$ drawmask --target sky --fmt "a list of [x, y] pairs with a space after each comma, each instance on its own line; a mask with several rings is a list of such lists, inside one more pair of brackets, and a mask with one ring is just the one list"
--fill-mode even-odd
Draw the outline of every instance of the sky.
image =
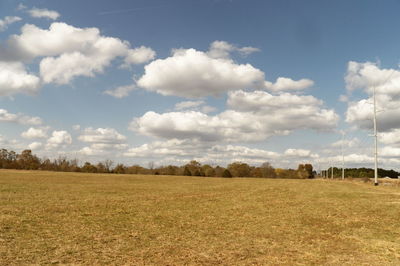
[[375, 88], [378, 114], [379, 166], [400, 170], [400, 34], [399, 1], [355, 0], [351, 1], [239, 0], [84, 0], [42, 0], [32, 1], [0, 0], [0, 147], [17, 151], [30, 149], [41, 157], [56, 158], [60, 156], [93, 162], [109, 159], [119, 163], [147, 165], [151, 162], [157, 165], [181, 165], [193, 160], [213, 165], [226, 165], [236, 160], [258, 166], [267, 161], [276, 167], [296, 167], [300, 163], [312, 163], [316, 169], [342, 166], [343, 156], [346, 167], [373, 167], [373, 106], [372, 95]]

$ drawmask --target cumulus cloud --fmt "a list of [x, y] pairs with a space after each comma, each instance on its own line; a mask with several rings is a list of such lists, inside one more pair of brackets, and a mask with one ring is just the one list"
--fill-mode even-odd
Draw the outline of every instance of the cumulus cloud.
[[199, 107], [200, 106], [205, 104], [205, 101], [182, 101], [184, 102], [180, 102], [176, 104], [174, 109], [178, 111], [186, 109], [190, 109]]
[[206, 149], [204, 145], [198, 141], [194, 141], [174, 139], [171, 139], [166, 141], [156, 141], [148, 144], [144, 144], [140, 146], [129, 149], [128, 151], [124, 153], [124, 156], [131, 157], [146, 158], [165, 157], [163, 156], [191, 157], [196, 156], [199, 152], [203, 151], [203, 153]]
[[[371, 151], [371, 155], [365, 154], [360, 154], [356, 153], [348, 154], [344, 156], [345, 165], [363, 165], [365, 166], [367, 164], [371, 165], [374, 161], [374, 156], [373, 158], [372, 153]], [[339, 163], [341, 166], [342, 159], [343, 159], [341, 155], [337, 155], [339, 156], [326, 157], [322, 157], [318, 159], [318, 162], [324, 165], [328, 165], [328, 167]]]
[[316, 154], [313, 154], [310, 150], [300, 149], [287, 149], [284, 153], [285, 156], [299, 158], [316, 158], [320, 157]]
[[229, 58], [231, 53], [234, 52], [239, 52], [242, 56], [246, 56], [252, 53], [260, 51], [258, 48], [250, 47], [241, 47], [241, 48], [227, 42], [223, 41], [214, 41], [210, 46], [209, 50], [207, 53], [210, 57], [215, 58]]
[[204, 97], [209, 95], [216, 96], [231, 90], [251, 88], [262, 88], [264, 85], [264, 73], [260, 70], [255, 68], [249, 64], [237, 64], [230, 59], [218, 58], [214, 58], [203, 52], [192, 49], [180, 49], [174, 51], [171, 57], [156, 60], [145, 66], [145, 73], [137, 82], [138, 86], [147, 90], [157, 92], [163, 95], [171, 95], [180, 96], [188, 98]]
[[349, 100], [349, 96], [347, 95], [340, 95], [339, 97], [339, 101], [342, 102], [348, 102]]
[[123, 98], [128, 96], [130, 92], [136, 88], [136, 86], [134, 85], [126, 85], [124, 86], [120, 86], [116, 88], [111, 90], [107, 90], [103, 92], [104, 94], [109, 95], [115, 98]]
[[14, 150], [21, 150], [26, 148], [26, 146], [24, 145], [19, 141], [15, 139], [12, 139], [10, 140], [1, 135], [0, 136], [0, 142], [1, 148], [9, 149]]
[[19, 93], [35, 94], [37, 91], [40, 84], [40, 79], [36, 76], [27, 72], [23, 64], [18, 62], [0, 62], [0, 96], [10, 96]]
[[396, 158], [400, 157], [400, 148], [398, 147], [387, 146], [383, 147], [379, 153], [380, 156], [387, 157], [396, 157]]
[[0, 109], [0, 122], [7, 122], [16, 123], [24, 125], [39, 125], [43, 123], [41, 118], [39, 117], [34, 117], [26, 115], [20, 113], [16, 114], [10, 113], [6, 110], [4, 109]]
[[10, 24], [23, 20], [19, 17], [15, 16], [7, 16], [2, 19], [0, 19], [0, 32], [6, 30]]
[[369, 62], [362, 63], [351, 61], [348, 64], [347, 73], [345, 79], [346, 87], [349, 91], [353, 91], [357, 89], [362, 89], [370, 94], [372, 94], [374, 86], [377, 93], [390, 94], [398, 95], [400, 94], [398, 89], [400, 84], [400, 71], [393, 69], [381, 69], [377, 64]]
[[85, 155], [98, 155], [113, 151], [114, 150], [121, 150], [127, 148], [126, 140], [125, 136], [119, 133], [113, 128], [99, 128], [95, 129], [91, 128], [86, 128], [78, 138], [80, 141], [85, 142], [91, 145], [83, 148], [79, 152]]
[[31, 150], [40, 150], [38, 149], [42, 148], [43, 144], [40, 142], [32, 142], [32, 143], [28, 145], [28, 148]]
[[337, 141], [331, 144], [331, 147], [337, 148], [341, 148], [342, 146], [346, 148], [350, 148], [357, 147], [359, 144], [360, 146], [360, 140], [357, 138], [353, 138], [351, 139], [346, 139]]
[[349, 61], [347, 73], [345, 80], [347, 88], [350, 92], [360, 88], [370, 96], [366, 99], [362, 99], [357, 101], [349, 101], [346, 116], [346, 122], [356, 125], [358, 128], [367, 129], [372, 129], [373, 125], [372, 121], [373, 115], [373, 99], [371, 96], [375, 88], [376, 96], [376, 103], [378, 114], [378, 127], [379, 131], [388, 132], [399, 127], [400, 121], [400, 71], [393, 69], [381, 69], [375, 64], [368, 62], [364, 63], [350, 62]]
[[144, 135], [168, 139], [176, 138], [181, 139], [199, 139], [203, 141], [224, 141], [228, 142], [251, 141], [260, 141], [274, 135], [288, 135], [292, 130], [301, 129], [308, 129], [323, 130], [335, 128], [338, 118], [337, 114], [334, 111], [321, 108], [322, 102], [312, 96], [301, 96], [286, 94], [275, 96], [263, 91], [248, 92], [240, 91], [235, 91], [228, 94], [228, 105], [231, 108], [219, 114], [212, 116], [196, 111], [171, 112], [161, 114], [154, 112], [147, 112], [142, 117], [136, 118], [131, 122], [130, 128], [139, 133]]
[[114, 144], [124, 142], [126, 139], [126, 137], [119, 133], [114, 129], [110, 128], [99, 128], [95, 129], [91, 128], [86, 128], [83, 132], [83, 134], [78, 137], [79, 140], [84, 142], [93, 143], [107, 143]]
[[265, 87], [270, 90], [273, 91], [277, 92], [284, 91], [296, 91], [303, 90], [310, 87], [314, 85], [314, 81], [307, 79], [293, 80], [289, 78], [281, 77], [280, 77], [275, 81], [277, 82], [273, 83], [266, 81], [265, 83]]
[[52, 135], [47, 141], [46, 148], [49, 149], [57, 148], [61, 147], [64, 148], [72, 143], [72, 138], [70, 134], [66, 131], [60, 130], [62, 131], [54, 131], [53, 130]]
[[78, 124], [76, 124], [72, 126], [72, 129], [76, 131], [80, 130], [81, 126]]
[[197, 140], [189, 140], [171, 139], [166, 141], [157, 141], [132, 148], [125, 152], [123, 156], [130, 157], [143, 158], [160, 159], [166, 161], [184, 162], [188, 160], [195, 159], [203, 163], [213, 163], [226, 164], [235, 161], [243, 161], [249, 163], [260, 163], [273, 160], [279, 158], [280, 155], [278, 153], [260, 149], [249, 148], [244, 146], [208, 144]]
[[124, 44], [116, 38], [105, 38], [98, 41], [91, 52], [88, 54], [76, 51], [71, 53], [65, 53], [57, 57], [48, 57], [43, 59], [40, 63], [40, 73], [44, 83], [48, 83], [67, 84], [74, 78], [78, 76], [94, 77], [96, 73], [102, 73], [105, 67], [109, 66], [112, 60], [121, 53], [124, 48]]
[[319, 155], [308, 150], [290, 149], [283, 153], [280, 153], [257, 148], [252, 148], [239, 145], [225, 145], [213, 143], [207, 143], [197, 140], [170, 139], [165, 141], [156, 141], [132, 148], [123, 154], [124, 156], [145, 159], [159, 160], [157, 162], [163, 164], [174, 163], [186, 163], [190, 160], [194, 159], [202, 163], [225, 165], [236, 161], [240, 161], [255, 165], [259, 165], [267, 161], [271, 163], [275, 166], [291, 164], [297, 167], [296, 163], [303, 162], [314, 162], [319, 159]]
[[46, 138], [47, 138], [47, 128], [37, 128], [31, 127], [26, 131], [22, 132], [21, 136], [24, 138], [29, 139]]
[[155, 51], [148, 47], [142, 46], [139, 47], [134, 49], [129, 50], [125, 58], [125, 62], [127, 65], [134, 64], [142, 64], [150, 61], [154, 59], [156, 55]]
[[190, 110], [195, 111], [199, 111], [203, 113], [209, 113], [217, 111], [218, 110], [214, 107], [207, 105], [206, 105], [205, 101], [201, 101], [183, 101], [176, 104], [175, 105], [174, 110], [179, 111], [186, 110], [186, 111]]
[[98, 28], [79, 28], [60, 22], [55, 22], [50, 25], [49, 29], [42, 29], [34, 25], [27, 24], [22, 27], [20, 35], [12, 35], [0, 48], [0, 60], [5, 61], [29, 61], [38, 57], [44, 57], [40, 62], [40, 75], [44, 83], [49, 83], [66, 84], [73, 80], [76, 76], [83, 76], [92, 77], [98, 73], [102, 73], [106, 67], [108, 67], [115, 58], [120, 57], [125, 58], [125, 64], [142, 63], [153, 56], [150, 48], [142, 47], [131, 49], [129, 42], [121, 40], [117, 38], [102, 36]]
[[53, 20], [56, 20], [60, 15], [57, 11], [51, 10], [44, 8], [42, 9], [36, 8], [35, 7], [27, 11], [30, 15], [31, 16], [35, 18], [45, 18]]
[[399, 146], [400, 144], [400, 129], [398, 128], [388, 132], [384, 132], [379, 134], [379, 141], [387, 145], [394, 145]]

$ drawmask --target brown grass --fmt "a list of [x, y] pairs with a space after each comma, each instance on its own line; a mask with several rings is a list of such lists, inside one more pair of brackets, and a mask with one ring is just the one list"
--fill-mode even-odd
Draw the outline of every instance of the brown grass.
[[375, 187], [370, 184], [351, 182], [315, 180], [252, 179], [240, 178], [228, 179], [192, 177], [90, 174], [27, 171], [3, 171], [0, 175], [0, 264], [89, 264], [182, 265], [280, 265], [400, 265], [400, 191], [398, 187], [388, 186]]

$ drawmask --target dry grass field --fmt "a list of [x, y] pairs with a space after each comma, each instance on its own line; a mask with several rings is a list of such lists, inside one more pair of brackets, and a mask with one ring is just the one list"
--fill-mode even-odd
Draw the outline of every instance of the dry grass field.
[[217, 178], [66, 173], [31, 171], [11, 171], [1, 170], [0, 178], [0, 265], [43, 264], [88, 264], [179, 265], [362, 265], [400, 265], [400, 188], [393, 186], [375, 186], [358, 182], [319, 180], [248, 179], [244, 178], [223, 179]]

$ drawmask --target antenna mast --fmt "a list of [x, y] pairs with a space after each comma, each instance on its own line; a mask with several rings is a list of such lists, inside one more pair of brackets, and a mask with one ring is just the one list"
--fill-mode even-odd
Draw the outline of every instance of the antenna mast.
[[344, 171], [345, 173], [344, 167], [345, 163], [344, 158], [344, 134], [345, 134], [343, 130], [342, 135], [342, 143], [341, 147], [342, 157], [342, 180], [344, 180]]
[[374, 147], [375, 148], [374, 153], [375, 164], [374, 173], [374, 183], [376, 187], [378, 184], [378, 157], [377, 146], [378, 142], [377, 135], [377, 128], [376, 109], [376, 98], [375, 85], [373, 88], [373, 108], [374, 114], [373, 118], [374, 130], [374, 142], [375, 140]]

